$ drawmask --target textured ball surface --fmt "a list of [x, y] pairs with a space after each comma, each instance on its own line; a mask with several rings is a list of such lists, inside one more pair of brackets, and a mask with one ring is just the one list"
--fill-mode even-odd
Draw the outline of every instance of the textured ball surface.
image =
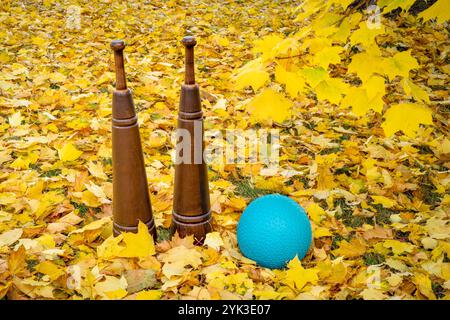
[[288, 197], [277, 194], [273, 194], [258, 198], [251, 202], [242, 214], [237, 227], [237, 238], [239, 247], [242, 253], [248, 258], [255, 261], [261, 266], [269, 268], [283, 268], [296, 254], [300, 260], [305, 256], [310, 246], [312, 239], [312, 234], [311, 225], [305, 210], [296, 202]]

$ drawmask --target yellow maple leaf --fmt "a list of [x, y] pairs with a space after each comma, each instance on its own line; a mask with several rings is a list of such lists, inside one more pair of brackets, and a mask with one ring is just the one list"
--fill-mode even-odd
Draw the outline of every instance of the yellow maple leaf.
[[35, 270], [39, 272], [49, 276], [50, 280], [54, 281], [66, 273], [58, 266], [52, 262], [50, 261], [44, 261], [40, 263], [35, 267]]
[[49, 234], [45, 234], [36, 239], [39, 243], [41, 245], [46, 249], [50, 249], [55, 248], [56, 244], [53, 236]]
[[320, 12], [323, 8], [324, 9], [328, 8], [329, 3], [327, 7], [327, 2], [321, 1], [303, 1], [299, 6], [299, 10], [300, 9], [304, 10], [294, 19], [294, 22], [297, 22], [302, 21], [307, 18], [314, 13]]
[[89, 161], [88, 165], [87, 166], [88, 170], [93, 176], [103, 180], [107, 180], [108, 178], [104, 171], [103, 166], [99, 161], [96, 163], [92, 162], [94, 161]]
[[13, 127], [17, 127], [22, 124], [21, 123], [23, 119], [23, 118], [20, 111], [17, 112], [8, 117], [8, 121], [10, 126]]
[[357, 238], [353, 238], [350, 242], [343, 240], [339, 243], [339, 248], [334, 250], [333, 253], [338, 255], [340, 256], [344, 256], [349, 258], [353, 258], [358, 257], [362, 255], [366, 252], [366, 245], [361, 239]]
[[353, 32], [351, 36], [350, 37], [350, 41], [352, 45], [361, 44], [366, 48], [371, 46], [375, 44], [375, 37], [380, 34], [384, 34], [385, 33], [385, 29], [383, 25], [379, 23], [379, 26], [375, 27], [369, 27], [369, 25], [366, 21], [362, 21], [359, 25], [359, 29]]
[[51, 74], [50, 75], [49, 80], [50, 80], [55, 83], [58, 83], [65, 82], [67, 78], [66, 75], [63, 74], [59, 72], [55, 72]]
[[367, 96], [369, 101], [375, 98], [380, 96], [381, 97], [385, 95], [386, 90], [385, 83], [385, 79], [382, 77], [375, 75], [374, 75], [365, 81], [364, 81], [362, 86], [366, 91]]
[[107, 198], [103, 188], [97, 185], [91, 181], [88, 181], [90, 182], [83, 185], [86, 187], [87, 191], [88, 190], [98, 198], [101, 203], [110, 203], [112, 202], [108, 199]]
[[8, 259], [8, 269], [11, 275], [14, 275], [18, 273], [25, 267], [26, 255], [26, 250], [24, 246], [20, 244], [20, 247], [15, 251], [11, 252]]
[[128, 293], [128, 292], [124, 289], [121, 288], [116, 290], [105, 292], [105, 294], [108, 298], [112, 300], [116, 300], [124, 298]]
[[361, 87], [350, 87], [348, 92], [342, 100], [340, 104], [341, 107], [352, 107], [352, 113], [358, 116], [363, 116], [371, 109], [377, 112], [381, 113], [384, 104], [381, 93], [371, 99], [368, 97], [368, 93], [366, 88]]
[[398, 75], [404, 78], [408, 78], [410, 70], [418, 68], [419, 64], [415, 58], [411, 56], [411, 50], [396, 53], [393, 57], [389, 58], [383, 58], [382, 64], [380, 65], [383, 71], [390, 79], [394, 79]]
[[431, 281], [428, 275], [421, 273], [416, 273], [414, 276], [413, 281], [416, 285], [421, 294], [425, 296], [429, 299], [435, 300], [437, 298], [436, 297], [433, 291]]
[[248, 63], [238, 70], [236, 74], [232, 78], [235, 84], [235, 89], [240, 90], [246, 87], [251, 86], [255, 92], [257, 90], [261, 87], [268, 81], [270, 77], [268, 72], [265, 69], [262, 59], [256, 59]]
[[308, 50], [310, 54], [314, 55], [329, 47], [331, 47], [332, 43], [330, 39], [322, 37], [313, 37], [315, 38], [305, 39], [303, 42], [300, 48], [303, 50]]
[[314, 68], [305, 68], [300, 70], [299, 72], [308, 84], [313, 88], [315, 88], [321, 81], [329, 79], [328, 73], [327, 72], [324, 68], [320, 67], [316, 67]]
[[136, 294], [136, 300], [158, 300], [160, 299], [162, 295], [162, 291], [160, 290], [143, 290], [145, 291], [140, 291], [140, 292]]
[[383, 13], [387, 13], [391, 11], [400, 7], [401, 8], [405, 11], [408, 11], [412, 5], [413, 5], [416, 0], [381, 0], [377, 2], [377, 5], [381, 8], [383, 8]]
[[329, 79], [321, 81], [314, 89], [319, 100], [327, 100], [333, 104], [339, 104], [343, 97], [342, 95], [348, 94], [349, 86], [340, 79], [336, 78], [329, 78]]
[[363, 298], [365, 300], [383, 300], [387, 298], [389, 297], [380, 290], [381, 289], [369, 288], [365, 288], [360, 294]]
[[161, 255], [161, 260], [167, 263], [182, 262], [184, 266], [190, 265], [196, 269], [202, 262], [201, 258], [202, 256], [200, 252], [198, 252], [196, 248], [187, 248], [183, 245], [180, 245], [169, 250], [165, 253]]
[[135, 233], [126, 232], [122, 233], [123, 237], [123, 241], [125, 244], [125, 249], [120, 252], [119, 255], [121, 257], [146, 257], [155, 254], [155, 248], [153, 238], [150, 234], [147, 227], [143, 222], [139, 221], [138, 227], [138, 231], [135, 235]]
[[[340, 16], [340, 15], [334, 12], [324, 12], [320, 17], [316, 17], [311, 23], [311, 29], [314, 31], [315, 35], [319, 37], [324, 36], [326, 37], [334, 33], [337, 29], [337, 25], [339, 24]], [[332, 4], [328, 1], [328, 5]]]
[[262, 58], [263, 60], [267, 60], [273, 58], [274, 56], [273, 49], [284, 39], [280, 36], [271, 34], [272, 35], [267, 35], [261, 38], [254, 41], [254, 45], [253, 52], [256, 53], [262, 53]]
[[283, 66], [277, 65], [275, 69], [275, 80], [282, 84], [286, 85], [286, 91], [291, 97], [295, 98], [303, 89], [305, 85], [305, 82], [303, 78], [299, 73], [295, 72], [290, 72], [286, 70]]
[[12, 283], [10, 280], [9, 282], [8, 282], [4, 285], [0, 285], [0, 299], [3, 299], [4, 297], [8, 292], [10, 287], [11, 287]]
[[7, 52], [1, 52], [0, 55], [0, 63], [5, 64], [6, 64], [11, 61], [11, 56], [9, 56]]
[[329, 64], [336, 64], [340, 62], [341, 61], [340, 54], [340, 53], [345, 50], [340, 46], [330, 46], [321, 50], [315, 54], [312, 60], [313, 64], [320, 66], [326, 69], [328, 68]]
[[26, 155], [17, 157], [9, 166], [12, 168], [17, 169], [28, 169], [30, 164], [32, 164], [36, 163], [39, 158], [39, 154], [32, 152], [31, 152]]
[[211, 232], [207, 234], [205, 239], [204, 244], [216, 250], [219, 250], [222, 245], [223, 247], [224, 243], [221, 236], [219, 232]]
[[287, 57], [294, 56], [298, 54], [299, 54], [300, 49], [299, 42], [297, 38], [298, 37], [292, 36], [294, 37], [289, 37], [283, 40], [274, 47], [271, 53], [271, 57]]
[[313, 231], [314, 238], [318, 238], [323, 237], [332, 236], [332, 234], [328, 228], [322, 227], [315, 227]]
[[318, 270], [314, 269], [304, 269], [301, 264], [297, 256], [287, 264], [288, 269], [286, 272], [286, 276], [283, 282], [289, 285], [293, 286], [299, 290], [301, 290], [307, 283], [316, 284], [318, 280]]
[[393, 253], [397, 255], [401, 254], [405, 252], [411, 253], [414, 249], [416, 247], [412, 244], [406, 242], [402, 242], [397, 240], [394, 240], [390, 239], [385, 241], [384, 240], [383, 247], [387, 248], [391, 248]]
[[112, 236], [108, 238], [101, 244], [97, 247], [97, 254], [98, 258], [105, 259], [110, 259], [119, 256], [120, 252], [124, 250], [124, 246], [122, 246], [118, 245], [122, 242], [123, 238], [123, 234], [121, 234], [116, 237]]
[[81, 198], [82, 203], [90, 207], [98, 207], [102, 204], [97, 196], [89, 190], [86, 190], [80, 193], [74, 193], [74, 196]]
[[186, 264], [182, 261], [176, 261], [172, 262], [168, 262], [163, 265], [162, 270], [163, 275], [169, 279], [173, 276], [179, 276], [184, 274], [188, 269], [186, 268]]
[[325, 211], [321, 206], [316, 203], [312, 203], [312, 204], [308, 206], [306, 210], [310, 218], [316, 223], [320, 223], [321, 220], [326, 216], [326, 212]]
[[82, 232], [97, 230], [104, 227], [107, 224], [111, 222], [111, 218], [107, 217], [97, 220], [94, 221], [86, 225], [79, 229], [77, 229], [71, 232], [70, 234], [84, 233]]
[[219, 35], [215, 35], [212, 37], [212, 41], [218, 45], [221, 46], [229, 46], [230, 44], [230, 42], [227, 37], [223, 37]]
[[17, 229], [13, 229], [3, 232], [5, 233], [0, 234], [0, 248], [4, 246], [8, 246], [14, 243], [18, 240], [19, 240], [23, 233], [23, 229], [19, 228], [15, 228]]
[[350, 64], [348, 66], [348, 73], [356, 73], [357, 75], [363, 82], [370, 78], [374, 73], [379, 73], [383, 74], [383, 72], [380, 68], [384, 62], [383, 58], [379, 52], [374, 51], [370, 50], [372, 51], [367, 51], [362, 53], [356, 54], [352, 57]]
[[404, 103], [391, 106], [384, 115], [385, 119], [382, 125], [386, 136], [391, 136], [395, 133], [400, 130], [409, 137], [414, 138], [418, 129], [420, 124], [432, 124], [432, 110], [423, 105], [412, 103]]
[[128, 286], [125, 277], [117, 278], [112, 276], [106, 275], [104, 280], [95, 284], [94, 289], [95, 287], [95, 292], [101, 296], [105, 299], [121, 299], [127, 295], [126, 287]]
[[65, 161], [73, 161], [79, 158], [83, 152], [77, 149], [73, 144], [73, 143], [70, 142], [65, 144], [64, 145], [61, 149], [58, 149], [58, 152], [60, 160]]
[[384, 207], [387, 208], [391, 208], [397, 204], [398, 203], [394, 200], [383, 196], [371, 196], [374, 201], [373, 203], [376, 204], [380, 204]]
[[278, 122], [282, 122], [290, 117], [291, 111], [292, 102], [281, 94], [278, 93], [272, 89], [266, 89], [253, 98], [248, 105], [252, 120], [257, 122], [258, 121], [262, 121], [273, 120]]
[[426, 229], [429, 235], [435, 239], [445, 239], [450, 237], [450, 225], [447, 220], [440, 219], [436, 217], [431, 217], [426, 223]]
[[332, 261], [330, 273], [328, 277], [326, 279], [327, 282], [339, 284], [343, 282], [345, 280], [347, 273], [347, 269], [346, 265], [342, 262], [342, 259], [334, 259], [336, 260]]
[[258, 300], [280, 300], [284, 297], [286, 296], [279, 292], [273, 290], [275, 289], [271, 288], [268, 288], [270, 289], [261, 290], [257, 290], [253, 291], [253, 293]]
[[450, 10], [448, 9], [448, 5], [449, 5], [447, 0], [438, 0], [431, 6], [425, 10], [420, 13], [419, 12], [418, 18], [422, 18], [426, 21], [435, 18], [437, 18], [437, 22], [441, 24], [450, 19]]
[[416, 101], [427, 103], [430, 103], [429, 97], [427, 92], [423, 89], [417, 85], [413, 83], [410, 79], [406, 78], [404, 78], [401, 82], [403, 88], [406, 94], [413, 97]]

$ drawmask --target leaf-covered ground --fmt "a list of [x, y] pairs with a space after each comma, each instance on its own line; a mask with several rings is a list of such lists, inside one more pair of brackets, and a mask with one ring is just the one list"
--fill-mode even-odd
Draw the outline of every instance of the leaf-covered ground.
[[[450, 48], [445, 10], [433, 9], [421, 17], [427, 20], [439, 15], [437, 21], [424, 21], [406, 11], [415, 1], [394, 1], [405, 9], [383, 16], [383, 32], [365, 28], [362, 7], [343, 11], [351, 1], [330, 1], [325, 9], [315, 0], [302, 7], [292, 1], [116, 1], [104, 0], [18, 1], [2, 0], [0, 12], [0, 298], [15, 299], [407, 299], [448, 299], [450, 286], [449, 197], [450, 141], [448, 135], [448, 81]], [[196, 58], [197, 80], [201, 85], [206, 129], [278, 128], [281, 132], [280, 167], [275, 175], [261, 164], [210, 166], [210, 192], [216, 232], [209, 234], [203, 247], [193, 247], [192, 238], [168, 238], [172, 201], [173, 175], [171, 134], [174, 129], [183, 70], [183, 51], [179, 40], [188, 33], [197, 36]], [[145, 231], [111, 238], [111, 94], [114, 86], [113, 59], [109, 44], [112, 39], [125, 39], [128, 45], [125, 51], [127, 78], [136, 103], [153, 208], [159, 241], [154, 245]], [[284, 271], [260, 268], [240, 254], [234, 232], [240, 215], [253, 197], [276, 192], [289, 195], [307, 209], [314, 231], [314, 245], [303, 261], [292, 260]], [[275, 113], [260, 101], [271, 101], [277, 108]]]

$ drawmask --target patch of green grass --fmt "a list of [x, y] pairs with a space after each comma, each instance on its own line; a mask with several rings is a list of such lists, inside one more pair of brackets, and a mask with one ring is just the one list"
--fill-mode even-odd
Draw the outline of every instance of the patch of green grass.
[[71, 201], [71, 203], [74, 207], [77, 211], [78, 210], [81, 216], [84, 217], [85, 215], [88, 211], [89, 210], [87, 206], [83, 204], [74, 202], [75, 201]]
[[170, 240], [171, 236], [171, 232], [170, 228], [157, 227], [157, 242], [161, 242], [166, 240]]
[[375, 215], [377, 223], [389, 224], [391, 223], [390, 218], [391, 214], [396, 214], [398, 212], [384, 207], [380, 204], [373, 204], [375, 205], [371, 205], [377, 210], [377, 213]]
[[333, 236], [332, 240], [331, 249], [334, 250], [338, 248], [339, 242], [343, 240], [344, 239], [341, 235], [337, 234]]
[[157, 120], [162, 118], [162, 115], [158, 113], [152, 113], [150, 116], [151, 120]]
[[442, 196], [439, 193], [435, 192], [437, 190], [435, 186], [433, 184], [430, 178], [428, 173], [421, 177], [419, 185], [423, 200], [425, 203], [432, 206], [436, 206], [440, 204]]
[[349, 227], [355, 228], [359, 227], [366, 223], [366, 224], [370, 224], [372, 225], [374, 224], [372, 219], [368, 217], [356, 216], [353, 215], [353, 213], [354, 209], [346, 203], [344, 198], [334, 199], [334, 207], [338, 207], [338, 205], [341, 209], [342, 213], [338, 214], [336, 214], [336, 218], [340, 219], [346, 226], [351, 226]]
[[[287, 185], [291, 185], [292, 183], [293, 185], [294, 181], [298, 181], [302, 183], [304, 189], [305, 189], [309, 188], [308, 183], [309, 183], [309, 179], [305, 176], [303, 176], [297, 175], [299, 176], [294, 176], [285, 184]], [[287, 184], [290, 182], [291, 184]]]
[[341, 148], [339, 147], [332, 147], [334, 148], [329, 148], [321, 150], [319, 153], [321, 155], [326, 155], [340, 152], [341, 150]]
[[368, 252], [363, 255], [363, 258], [365, 265], [369, 266], [370, 265], [377, 265], [384, 262], [385, 261], [384, 257], [380, 254], [373, 252]]
[[405, 232], [400, 230], [394, 230], [394, 238], [398, 240], [400, 240], [404, 242], [408, 242], [409, 240], [409, 238], [410, 232], [406, 231]]
[[27, 270], [31, 272], [35, 271], [34, 269], [39, 263], [39, 261], [37, 260], [26, 260], [26, 266]]
[[303, 124], [306, 128], [310, 130], [314, 130], [315, 128], [316, 126], [317, 128], [317, 124], [316, 124], [312, 122], [310, 122], [304, 121]]
[[255, 199], [261, 196], [273, 193], [273, 191], [256, 188], [248, 179], [241, 179], [243, 180], [238, 180], [232, 181], [237, 187], [235, 193], [237, 195], [241, 196], [245, 198]]
[[434, 154], [434, 153], [430, 147], [426, 145], [413, 145], [413, 147], [418, 149], [419, 150], [419, 154]]
[[446, 290], [444, 289], [442, 285], [436, 282], [433, 282], [432, 285], [432, 289], [437, 298], [443, 298], [445, 295]]
[[61, 174], [61, 169], [54, 169], [52, 170], [51, 170], [44, 172], [39, 176], [43, 177], [53, 177], [57, 176]]
[[34, 164], [30, 164], [29, 167], [29, 168], [34, 170], [38, 172], [41, 172], [41, 168], [39, 164], [35, 163]]
[[102, 158], [102, 161], [103, 165], [112, 165], [112, 158]]
[[346, 165], [343, 166], [343, 167], [335, 169], [334, 172], [335, 175], [346, 174], [344, 175], [350, 176], [351, 174], [351, 168], [350, 166], [346, 164]]

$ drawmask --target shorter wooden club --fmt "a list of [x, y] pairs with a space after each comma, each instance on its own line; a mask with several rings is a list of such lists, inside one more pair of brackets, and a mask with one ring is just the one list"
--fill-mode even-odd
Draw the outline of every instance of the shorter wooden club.
[[156, 231], [153, 218], [149, 194], [138, 124], [131, 90], [127, 88], [124, 65], [123, 51], [125, 47], [125, 43], [121, 40], [116, 40], [111, 42], [111, 47], [114, 52], [116, 80], [116, 88], [113, 93], [112, 112], [112, 154], [113, 176], [113, 231], [115, 236], [123, 232], [137, 232], [137, 228], [139, 221], [144, 222], [155, 240], [156, 238]]
[[[177, 161], [175, 165], [174, 198], [173, 202], [172, 225], [172, 234], [177, 230], [181, 237], [189, 235], [194, 235], [195, 244], [201, 244], [204, 240], [207, 233], [212, 231], [208, 177], [208, 170], [203, 155], [204, 148], [203, 133], [203, 115], [201, 105], [199, 85], [195, 83], [194, 64], [194, 47], [196, 43], [195, 37], [183, 37], [182, 43], [185, 45], [185, 82], [181, 88], [181, 93], [178, 117], [178, 130], [183, 130], [188, 133], [190, 140], [190, 146], [189, 150], [176, 150]], [[177, 144], [178, 147], [182, 139], [180, 138]], [[181, 157], [184, 161], [179, 161]]]

